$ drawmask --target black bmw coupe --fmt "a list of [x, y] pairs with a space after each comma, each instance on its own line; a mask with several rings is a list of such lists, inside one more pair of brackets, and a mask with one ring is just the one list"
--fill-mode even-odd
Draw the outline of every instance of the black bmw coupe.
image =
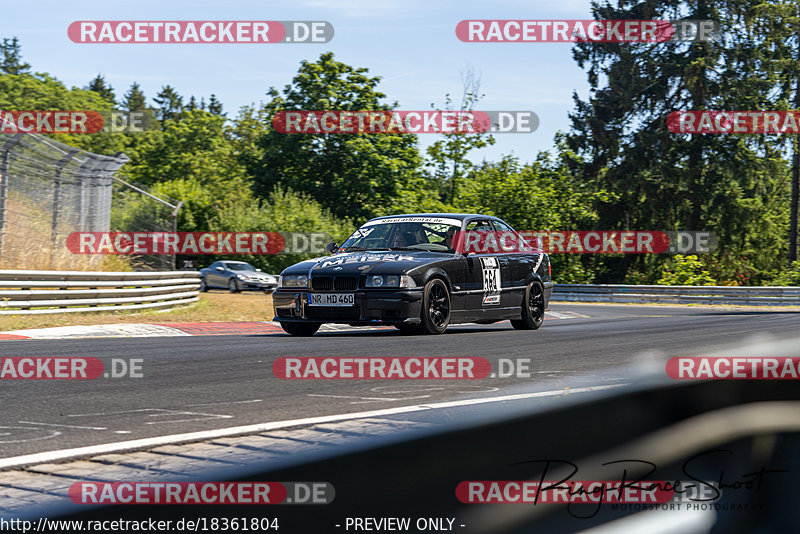
[[303, 336], [313, 335], [323, 323], [342, 323], [357, 326], [387, 324], [409, 333], [442, 334], [450, 324], [465, 323], [487, 324], [509, 319], [515, 329], [536, 329], [541, 326], [553, 289], [548, 255], [497, 217], [474, 214], [409, 214], [383, 217], [370, 220], [358, 229], [340, 246], [330, 242], [327, 248], [331, 255], [298, 263], [282, 271], [273, 299], [275, 319], [288, 334]]

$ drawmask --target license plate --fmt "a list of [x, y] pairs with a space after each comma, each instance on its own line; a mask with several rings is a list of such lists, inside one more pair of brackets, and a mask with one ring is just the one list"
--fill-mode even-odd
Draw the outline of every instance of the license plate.
[[314, 294], [308, 294], [308, 306], [337, 306], [339, 307], [350, 306], [355, 306], [354, 293], [316, 293]]

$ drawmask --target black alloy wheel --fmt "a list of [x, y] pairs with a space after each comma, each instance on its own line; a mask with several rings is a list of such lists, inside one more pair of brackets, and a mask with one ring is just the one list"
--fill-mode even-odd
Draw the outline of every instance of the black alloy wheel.
[[538, 282], [534, 281], [527, 286], [522, 306], [521, 319], [511, 320], [512, 327], [519, 330], [533, 330], [538, 329], [542, 325], [544, 318], [544, 294], [542, 285]]
[[422, 322], [421, 327], [423, 332], [429, 334], [442, 334], [446, 329], [449, 324], [450, 318], [450, 295], [447, 286], [443, 280], [436, 278], [427, 282], [424, 288], [422, 312], [421, 317]]

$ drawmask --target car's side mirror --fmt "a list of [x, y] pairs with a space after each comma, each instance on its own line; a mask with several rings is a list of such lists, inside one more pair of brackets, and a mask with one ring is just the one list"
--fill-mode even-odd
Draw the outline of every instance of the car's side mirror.
[[338, 245], [334, 242], [330, 242], [326, 245], [325, 249], [328, 253], [333, 254], [339, 249]]
[[215, 269], [218, 271], [224, 271], [224, 268], [220, 266], [217, 266]]

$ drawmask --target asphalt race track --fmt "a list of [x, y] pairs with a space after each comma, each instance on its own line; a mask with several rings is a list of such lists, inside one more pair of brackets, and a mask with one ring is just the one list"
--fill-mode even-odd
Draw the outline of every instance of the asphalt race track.
[[[405, 336], [393, 330], [325, 333], [309, 338], [292, 338], [283, 334], [146, 338], [0, 341], [0, 356], [90, 356], [102, 359], [107, 368], [112, 358], [141, 359], [143, 378], [101, 378], [94, 380], [3, 380], [0, 452], [2, 458], [47, 451], [229, 427], [501, 395], [511, 392], [552, 391], [624, 383], [630, 378], [620, 369], [646, 359], [717, 352], [757, 337], [780, 340], [798, 336], [800, 311], [721, 309], [693, 307], [664, 307], [552, 304], [553, 311], [587, 316], [567, 319], [547, 319], [541, 330], [530, 332], [514, 331], [507, 322], [487, 326], [469, 325], [452, 327], [444, 336]], [[493, 372], [499, 369], [499, 359], [531, 358], [530, 378], [489, 378], [471, 381], [417, 380], [280, 380], [273, 375], [272, 364], [280, 356], [481, 356], [490, 360]], [[423, 420], [431, 414], [412, 414], [405, 418]], [[454, 408], [447, 416], [456, 420], [461, 412]], [[525, 402], [557, 402], [552, 395], [546, 399]]]

